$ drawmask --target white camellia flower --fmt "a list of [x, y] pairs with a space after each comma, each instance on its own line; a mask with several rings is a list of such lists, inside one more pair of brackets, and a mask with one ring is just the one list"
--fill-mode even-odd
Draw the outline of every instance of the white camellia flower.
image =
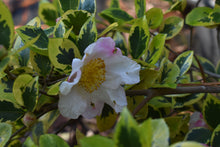
[[82, 60], [78, 59], [73, 59], [72, 64], [72, 71], [68, 79], [68, 81], [64, 81], [60, 86], [60, 96], [58, 106], [60, 111], [63, 116], [74, 119], [78, 118], [80, 114], [86, 118], [92, 118], [96, 116], [101, 114], [104, 104], [105, 103], [111, 106], [117, 113], [121, 111], [123, 107], [127, 105], [126, 95], [124, 89], [121, 85], [126, 84], [137, 84], [140, 80], [139, 76], [140, 66], [139, 64], [125, 56], [123, 56], [120, 49], [115, 47], [115, 42], [109, 37], [104, 37], [97, 40], [97, 42], [93, 43], [86, 48], [84, 56]]

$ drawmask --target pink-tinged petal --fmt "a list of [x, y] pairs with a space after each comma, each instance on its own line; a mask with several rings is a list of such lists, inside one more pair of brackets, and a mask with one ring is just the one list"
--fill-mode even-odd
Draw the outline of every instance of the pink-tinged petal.
[[109, 37], [103, 37], [99, 39], [94, 43], [87, 47], [84, 53], [93, 56], [93, 55], [101, 57], [106, 57], [110, 56], [114, 54], [115, 47], [115, 43], [113, 39]]
[[82, 115], [84, 117], [90, 119], [88, 118], [92, 118], [98, 115], [98, 116], [101, 115], [102, 110], [104, 106], [104, 102], [97, 101], [95, 102], [90, 102], [90, 105], [89, 103], [85, 111]]
[[79, 87], [76, 86], [72, 88], [70, 93], [67, 95], [63, 95], [61, 94], [59, 99], [58, 106], [60, 113], [65, 117], [71, 118], [74, 119], [78, 118], [82, 113], [84, 113], [87, 107], [88, 102], [86, 98], [86, 96], [83, 92]]

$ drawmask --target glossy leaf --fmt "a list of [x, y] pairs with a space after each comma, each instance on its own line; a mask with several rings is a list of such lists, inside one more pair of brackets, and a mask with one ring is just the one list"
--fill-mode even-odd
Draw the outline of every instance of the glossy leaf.
[[185, 138], [185, 140], [190, 141], [195, 141], [201, 143], [205, 143], [203, 144], [209, 143], [209, 142], [211, 138], [212, 133], [209, 129], [198, 127], [199, 128], [194, 128], [188, 132]]
[[73, 32], [77, 35], [79, 34], [80, 30], [84, 23], [88, 20], [91, 15], [91, 14], [86, 11], [80, 10], [69, 10], [65, 12], [62, 16], [61, 22], [62, 20], [63, 22], [64, 23], [66, 28], [69, 29], [73, 27]]
[[64, 69], [69, 70], [71, 69], [71, 66], [73, 58], [81, 58], [80, 54], [77, 47], [76, 46], [73, 42], [67, 39], [57, 38], [51, 38], [49, 41], [49, 47], [48, 45], [49, 54], [49, 58], [52, 64], [57, 68], [64, 70]]
[[40, 75], [46, 77], [50, 73], [52, 66], [48, 56], [46, 56], [36, 53], [32, 51], [30, 51], [30, 58], [31, 64], [33, 67], [34, 71], [35, 71]]
[[172, 38], [178, 34], [181, 30], [183, 26], [184, 22], [184, 20], [182, 18], [174, 16], [170, 17], [169, 17], [165, 19], [161, 25], [160, 29], [159, 30], [160, 33], [167, 34], [167, 38], [166, 38], [167, 40]]
[[203, 147], [205, 146], [201, 144], [196, 142], [190, 141], [185, 141], [183, 142], [179, 142], [172, 145], [169, 147]]
[[145, 54], [146, 57], [145, 62], [149, 63], [147, 64], [152, 64], [152, 65], [156, 64], [160, 57], [163, 51], [164, 46], [165, 42], [166, 36], [165, 34], [159, 34], [155, 36], [154, 36], [153, 40], [152, 40], [148, 49], [146, 53]]
[[54, 26], [56, 23], [56, 19], [58, 18], [58, 14], [56, 8], [53, 4], [49, 3], [41, 3], [39, 6], [38, 14], [39, 16], [43, 21], [45, 23], [50, 26]]
[[112, 128], [116, 121], [118, 116], [117, 114], [111, 106], [110, 106], [106, 104], [105, 104], [101, 115], [96, 117], [97, 122], [97, 126], [98, 128], [101, 132], [104, 131], [105, 131]]
[[79, 34], [78, 40], [78, 44], [79, 50], [82, 56], [84, 55], [84, 51], [86, 48], [88, 46], [94, 42], [96, 41], [97, 37], [97, 31], [96, 27], [95, 18], [94, 16], [91, 16], [90, 19], [88, 19], [82, 27]]
[[90, 13], [95, 13], [96, 11], [96, 0], [80, 0], [79, 6], [79, 10], [84, 10], [89, 12]]
[[55, 27], [54, 29], [53, 36], [56, 38], [64, 38], [65, 30], [65, 26], [63, 22], [64, 21], [58, 21], [58, 22]]
[[42, 29], [34, 26], [29, 26], [25, 25], [27, 26], [23, 26], [17, 29], [16, 30], [16, 31], [18, 34], [22, 39], [22, 40], [25, 44], [29, 42], [31, 40], [35, 38], [39, 35], [40, 35], [39, 39], [32, 45], [31, 45], [30, 49], [31, 49], [36, 52], [42, 55], [47, 55], [48, 53], [47, 46], [48, 48], [48, 38]]
[[159, 8], [151, 8], [151, 9], [147, 11], [145, 15], [146, 15], [147, 20], [149, 28], [153, 29], [157, 29], [155, 28], [159, 27], [163, 20], [163, 13], [161, 9]]
[[109, 147], [113, 147], [114, 145], [114, 144], [113, 140], [106, 137], [101, 136], [97, 135], [95, 135], [91, 137], [84, 137], [84, 138], [80, 140], [80, 143], [81, 147], [104, 147], [102, 146]]
[[55, 84], [50, 86], [48, 91], [47, 92], [48, 95], [58, 95], [59, 93], [59, 87], [61, 83], [61, 81], [56, 83]]
[[10, 124], [4, 123], [0, 123], [0, 146], [2, 147], [6, 146], [5, 145], [9, 139], [12, 133], [12, 126]]
[[0, 31], [1, 29], [0, 34], [0, 45], [3, 45], [6, 49], [10, 49], [14, 40], [13, 41], [14, 37], [14, 26], [12, 16], [9, 10], [5, 4], [4, 5], [3, 1], [0, 1]]
[[215, 147], [219, 146], [220, 142], [220, 125], [218, 125], [214, 130], [211, 137], [211, 146], [213, 147], [217, 146]]
[[43, 134], [45, 135], [41, 135], [40, 138], [39, 143], [40, 147], [44, 147], [55, 146], [65, 147], [69, 147], [69, 146], [63, 139], [58, 136], [54, 134]]
[[12, 104], [14, 103], [4, 101], [0, 101], [0, 118], [2, 122], [11, 121], [15, 121], [20, 118], [20, 117], [24, 115], [24, 114], [23, 110], [17, 108]]
[[174, 64], [177, 64], [180, 70], [180, 76], [181, 76], [187, 72], [191, 66], [193, 59], [193, 51], [187, 51], [181, 54], [175, 59]]
[[80, 0], [59, 0], [62, 10], [65, 12], [69, 10], [77, 10], [79, 5]]
[[146, 9], [146, 0], [135, 0], [135, 9], [137, 17], [140, 18], [144, 16]]
[[102, 11], [99, 15], [111, 23], [117, 22], [120, 25], [126, 22], [128, 22], [134, 19], [133, 18], [133, 17], [128, 14], [128, 13], [124, 11], [119, 8], [108, 8], [110, 9], [106, 9]]
[[146, 50], [147, 50], [150, 37], [149, 30], [147, 23], [147, 21], [145, 17], [144, 17], [136, 20], [134, 24], [132, 25], [129, 36], [129, 43], [132, 57], [135, 59], [137, 59], [141, 57]]
[[219, 114], [220, 112], [220, 100], [214, 96], [210, 94], [208, 94], [205, 101], [203, 105], [203, 116], [206, 122], [210, 127], [214, 129], [215, 128], [220, 124], [220, 118], [215, 116], [215, 114]]

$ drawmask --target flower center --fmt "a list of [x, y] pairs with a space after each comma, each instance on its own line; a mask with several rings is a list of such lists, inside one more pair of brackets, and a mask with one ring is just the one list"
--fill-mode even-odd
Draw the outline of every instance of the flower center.
[[104, 60], [103, 60], [100, 58], [95, 58], [97, 59], [90, 60], [87, 64], [83, 66], [81, 70], [82, 72], [81, 78], [79, 82], [79, 85], [83, 87], [87, 92], [91, 93], [97, 89], [105, 80], [105, 73], [106, 73]]

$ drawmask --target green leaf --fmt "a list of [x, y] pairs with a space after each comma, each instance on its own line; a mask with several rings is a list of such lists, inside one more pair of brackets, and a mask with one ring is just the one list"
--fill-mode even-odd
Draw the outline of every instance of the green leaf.
[[22, 147], [37, 147], [37, 146], [32, 140], [30, 137], [28, 137], [23, 144]]
[[212, 26], [220, 23], [219, 15], [220, 13], [220, 8], [218, 7], [217, 7], [213, 9], [212, 9], [208, 7], [197, 7], [199, 8], [195, 8], [189, 13], [188, 14], [186, 18], [186, 24], [193, 26]]
[[166, 38], [167, 40], [172, 38], [178, 34], [181, 30], [183, 26], [184, 22], [184, 20], [182, 18], [174, 16], [170, 17], [169, 17], [164, 20], [160, 27], [159, 32], [162, 33], [167, 34], [167, 38]]
[[220, 0], [215, 0], [215, 7], [220, 7]]
[[178, 10], [183, 12], [186, 7], [187, 3], [187, 0], [176, 0], [178, 1], [174, 1], [174, 2], [171, 7], [170, 7], [168, 12], [171, 11], [173, 11]]
[[11, 102], [1, 101], [0, 102], [0, 120], [4, 122], [7, 121], [15, 121], [20, 118], [20, 117], [24, 115], [24, 114], [23, 110], [16, 108], [15, 107]]
[[83, 10], [87, 11], [91, 13], [95, 13], [96, 11], [96, 1], [94, 0], [80, 0], [79, 6], [79, 10]]
[[78, 44], [79, 50], [82, 56], [84, 55], [84, 51], [88, 45], [89, 46], [92, 43], [96, 41], [97, 37], [97, 31], [96, 27], [95, 18], [94, 16], [91, 16], [85, 23], [82, 27], [79, 34], [78, 40]]
[[12, 90], [14, 81], [10, 79], [6, 76], [7, 77], [0, 78], [0, 101], [8, 101], [13, 103], [17, 103], [16, 102], [13, 95]]
[[180, 70], [180, 76], [184, 75], [189, 69], [191, 66], [193, 59], [193, 51], [187, 51], [181, 54], [175, 59], [174, 64], [177, 64]]
[[0, 123], [0, 146], [3, 147], [4, 147], [7, 142], [9, 139], [12, 133], [12, 126], [6, 123]]
[[118, 116], [116, 112], [115, 112], [113, 108], [107, 104], [105, 104], [103, 110], [102, 108], [102, 113], [101, 115], [96, 117], [97, 125], [98, 128], [101, 132], [104, 131], [108, 130], [112, 128], [116, 121]]
[[146, 9], [146, 0], [135, 0], [135, 9], [137, 17], [140, 18], [144, 16]]
[[175, 88], [176, 86], [176, 81], [179, 76], [180, 70], [176, 64], [174, 64], [168, 60], [169, 59], [164, 58], [161, 63], [160, 68], [161, 74], [157, 81], [157, 84], [154, 84], [153, 87], [164, 87]]
[[1, 1], [0, 2], [0, 31], [1, 29], [0, 34], [0, 44], [2, 44], [6, 49], [10, 49], [13, 43], [14, 39], [14, 26], [12, 17], [10, 12], [6, 5]]
[[33, 138], [32, 138], [35, 144], [39, 144], [39, 140], [41, 136], [42, 135], [46, 133], [46, 131], [44, 129], [43, 122], [41, 121], [37, 121], [39, 122], [35, 123], [31, 130], [32, 132], [32, 134], [31, 134]]
[[115, 42], [115, 46], [121, 49], [125, 56], [126, 54], [127, 56], [127, 50], [126, 41], [124, 37], [120, 32], [116, 32], [114, 36], [113, 35], [113, 39]]
[[37, 102], [38, 92], [38, 77], [32, 78], [33, 77], [27, 74], [23, 74], [23, 75], [18, 76], [15, 81], [13, 87], [13, 93], [16, 99], [19, 104], [26, 107], [29, 111], [33, 111]]
[[32, 51], [30, 51], [30, 58], [31, 64], [33, 67], [34, 71], [35, 71], [40, 75], [44, 77], [45, 77], [50, 73], [52, 66], [48, 56], [46, 56], [36, 53]]
[[212, 147], [216, 147], [220, 145], [220, 125], [218, 125], [214, 130], [211, 137], [211, 145]]
[[128, 14], [128, 13], [124, 11], [119, 8], [111, 8], [103, 10], [101, 13], [98, 14], [102, 17], [111, 23], [117, 22], [120, 25], [126, 22], [133, 20], [133, 17]]
[[123, 109], [122, 114], [121, 112], [121, 116], [119, 120], [119, 121], [116, 126], [114, 136], [115, 146], [124, 147], [141, 147], [141, 145], [140, 136], [138, 128], [137, 123], [131, 115], [127, 109]]
[[131, 28], [129, 36], [129, 43], [131, 51], [131, 54], [134, 59], [137, 59], [141, 57], [143, 53], [147, 50], [150, 37], [149, 31], [146, 18], [144, 17], [142, 18], [140, 18], [135, 21]]
[[63, 22], [64, 21], [59, 21], [56, 25], [54, 29], [53, 36], [56, 38], [64, 38], [65, 30], [65, 26]]
[[114, 145], [114, 144], [113, 140], [106, 137], [101, 136], [97, 135], [95, 135], [91, 137], [84, 137], [84, 138], [80, 140], [80, 143], [81, 147], [113, 147]]
[[50, 86], [49, 90], [47, 92], [48, 95], [58, 95], [59, 93], [59, 87], [62, 81], [56, 83], [55, 84]]
[[3, 73], [9, 63], [10, 61], [10, 57], [8, 56], [6, 57], [1, 60], [0, 61], [0, 74], [2, 71]]
[[77, 35], [79, 34], [80, 30], [84, 23], [88, 20], [91, 15], [91, 14], [86, 11], [82, 10], [69, 10], [65, 12], [62, 16], [61, 21], [63, 21], [63, 24], [64, 22], [66, 28], [69, 29], [73, 27], [73, 32]]
[[78, 7], [80, 0], [59, 0], [62, 10], [65, 12], [72, 9], [73, 10], [77, 10], [78, 8]]
[[137, 127], [139, 127], [140, 135], [140, 140], [142, 144], [142, 146], [147, 147], [151, 147], [152, 143], [153, 134], [152, 125], [152, 119], [148, 119], [146, 120], [141, 124]]
[[57, 68], [64, 70], [70, 70], [73, 58], [81, 58], [81, 56], [78, 50], [78, 49], [75, 44], [71, 41], [67, 39], [57, 38], [52, 38], [50, 39], [49, 40], [49, 44], [48, 48], [49, 52], [49, 58], [52, 64]]
[[163, 20], [163, 13], [161, 9], [159, 8], [152, 8], [145, 13], [147, 14], [145, 14], [148, 21], [147, 20], [149, 28], [153, 29], [157, 29], [155, 28], [159, 27]]
[[159, 109], [160, 108], [171, 107], [172, 105], [172, 99], [168, 97], [155, 97], [149, 101], [148, 104], [149, 104]]
[[120, 8], [119, 1], [120, 0], [111, 0], [110, 7], [111, 8]]
[[205, 146], [201, 144], [196, 142], [190, 141], [185, 141], [183, 142], [179, 142], [171, 145], [170, 147], [203, 147]]
[[166, 37], [166, 34], [159, 34], [155, 36], [154, 36], [153, 40], [152, 40], [148, 49], [145, 55], [146, 57], [145, 61], [149, 64], [153, 64], [152, 65], [156, 64], [159, 59], [160, 58], [163, 51], [164, 46]]
[[203, 93], [198, 93], [196, 94], [191, 94], [187, 96], [181, 97], [174, 97], [173, 100], [173, 107], [176, 108], [180, 108], [182, 107], [191, 105], [197, 102], [203, 98], [205, 94]]
[[45, 23], [50, 26], [54, 26], [56, 23], [56, 19], [58, 18], [58, 14], [56, 8], [53, 4], [49, 3], [41, 3], [39, 6], [38, 14], [39, 16], [44, 22]]
[[199, 128], [194, 128], [187, 133], [187, 135], [186, 135], [184, 140], [189, 141], [194, 141], [205, 144], [208, 143], [209, 143], [209, 142], [211, 138], [212, 133], [209, 129], [198, 127]]
[[29, 42], [31, 40], [35, 38], [39, 35], [40, 35], [39, 39], [29, 48], [36, 52], [42, 55], [47, 55], [48, 53], [47, 46], [48, 48], [48, 38], [42, 29], [34, 26], [29, 26], [25, 25], [27, 26], [23, 26], [17, 29], [16, 30], [16, 31], [18, 34], [22, 39], [22, 40], [25, 44]]
[[203, 105], [203, 116], [206, 122], [210, 127], [214, 129], [215, 128], [220, 124], [220, 117], [215, 117], [217, 116], [215, 115], [220, 113], [220, 100], [214, 96], [210, 94], [208, 94], [205, 101]]
[[163, 119], [155, 119], [151, 121], [152, 129], [153, 130], [152, 143], [151, 147], [168, 147], [169, 145], [169, 131], [168, 127]]
[[[208, 71], [214, 73], [216, 72], [215, 67], [212, 63], [212, 62], [205, 58], [201, 56], [196, 55], [198, 56], [197, 57], [199, 61], [199, 62], [203, 68], [203, 69]], [[193, 60], [193, 64], [198, 68], [199, 68], [199, 66], [196, 60], [194, 58]]]
[[52, 134], [43, 134], [45, 135], [41, 135], [40, 138], [39, 142], [40, 146], [41, 147], [47, 147], [51, 146], [52, 147], [52, 146], [56, 147], [54, 146], [61, 147], [69, 147], [69, 146], [63, 139], [56, 135]]
[[[116, 22], [111, 24], [106, 28], [105, 29], [105, 30], [100, 33], [98, 37], [99, 37], [99, 38], [103, 36], [109, 32], [117, 27], [118, 27], [118, 23]], [[117, 33], [118, 33], [118, 32], [117, 31]]]

